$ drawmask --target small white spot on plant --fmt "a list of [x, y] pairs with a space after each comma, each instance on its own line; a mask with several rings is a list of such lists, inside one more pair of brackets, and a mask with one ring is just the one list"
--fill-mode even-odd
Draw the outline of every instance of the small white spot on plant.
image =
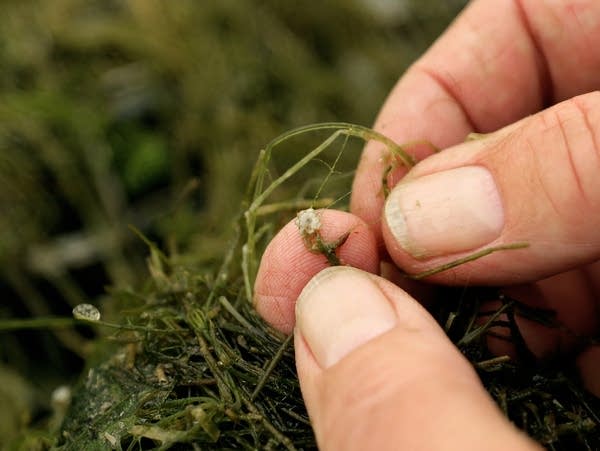
[[84, 304], [80, 304], [75, 307], [72, 312], [73, 316], [75, 319], [91, 321], [99, 321], [101, 317], [99, 310], [94, 306], [90, 304]]
[[71, 401], [71, 390], [67, 385], [63, 385], [58, 387], [52, 392], [51, 397], [51, 403], [56, 411], [65, 412], [67, 409]]
[[317, 212], [312, 208], [308, 208], [297, 213], [297, 217], [295, 223], [303, 237], [311, 236], [318, 232], [321, 226], [321, 221], [319, 216]]

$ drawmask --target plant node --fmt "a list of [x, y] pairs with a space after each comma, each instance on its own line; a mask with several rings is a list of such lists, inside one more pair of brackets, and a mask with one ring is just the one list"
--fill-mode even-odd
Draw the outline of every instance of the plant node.
[[306, 248], [311, 252], [324, 255], [331, 266], [338, 266], [343, 265], [336, 253], [337, 249], [346, 242], [350, 232], [347, 232], [337, 239], [331, 242], [324, 241], [320, 233], [321, 223], [321, 219], [318, 212], [312, 208], [308, 208], [297, 213], [297, 217], [295, 223], [304, 241]]

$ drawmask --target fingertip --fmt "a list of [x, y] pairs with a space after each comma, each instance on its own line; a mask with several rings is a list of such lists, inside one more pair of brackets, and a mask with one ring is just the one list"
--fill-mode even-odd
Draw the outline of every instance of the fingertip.
[[[256, 279], [253, 302], [260, 315], [275, 328], [287, 334], [291, 333], [295, 324], [294, 309], [296, 300], [304, 287], [312, 277], [325, 268], [329, 267], [329, 263], [324, 255], [309, 251], [294, 221], [290, 221], [273, 239], [263, 254]], [[368, 226], [359, 218], [349, 213], [332, 210], [318, 210], [322, 224], [319, 232], [324, 242], [333, 242], [349, 232], [346, 241], [337, 249], [336, 254], [343, 265], [355, 267], [371, 273], [377, 273], [379, 269], [379, 260], [376, 240]]]

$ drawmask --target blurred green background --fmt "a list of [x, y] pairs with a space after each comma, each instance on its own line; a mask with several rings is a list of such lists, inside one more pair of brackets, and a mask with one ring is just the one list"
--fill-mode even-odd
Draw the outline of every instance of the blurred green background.
[[[218, 262], [258, 151], [271, 139], [289, 128], [315, 122], [342, 121], [370, 125], [385, 97], [399, 75], [437, 37], [464, 4], [465, 0], [324, 0], [317, 2], [238, 0], [1, 0], [0, 34], [0, 319], [70, 314], [72, 307], [81, 302], [101, 303], [107, 287], [137, 287], [147, 278], [146, 247], [127, 226], [133, 225], [173, 255], [192, 256], [196, 262], [209, 268]], [[82, 369], [90, 332], [66, 329], [61, 332], [0, 333], [0, 442], [50, 411], [49, 393], [60, 384], [74, 382]]]

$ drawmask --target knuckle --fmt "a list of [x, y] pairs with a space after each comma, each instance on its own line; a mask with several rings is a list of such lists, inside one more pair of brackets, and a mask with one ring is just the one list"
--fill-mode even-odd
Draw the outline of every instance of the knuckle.
[[541, 116], [541, 131], [535, 139], [536, 166], [544, 190], [557, 211], [571, 215], [574, 209], [588, 210], [590, 208], [600, 208], [600, 138], [600, 92], [595, 92], [570, 99], [544, 112]]
[[567, 157], [574, 184], [578, 188], [583, 202], [598, 205], [600, 199], [600, 185], [598, 175], [600, 168], [600, 137], [596, 125], [600, 119], [600, 93], [593, 93], [585, 97], [576, 97], [567, 102], [568, 108], [565, 119], [560, 122], [561, 132], [564, 137], [564, 144]]

